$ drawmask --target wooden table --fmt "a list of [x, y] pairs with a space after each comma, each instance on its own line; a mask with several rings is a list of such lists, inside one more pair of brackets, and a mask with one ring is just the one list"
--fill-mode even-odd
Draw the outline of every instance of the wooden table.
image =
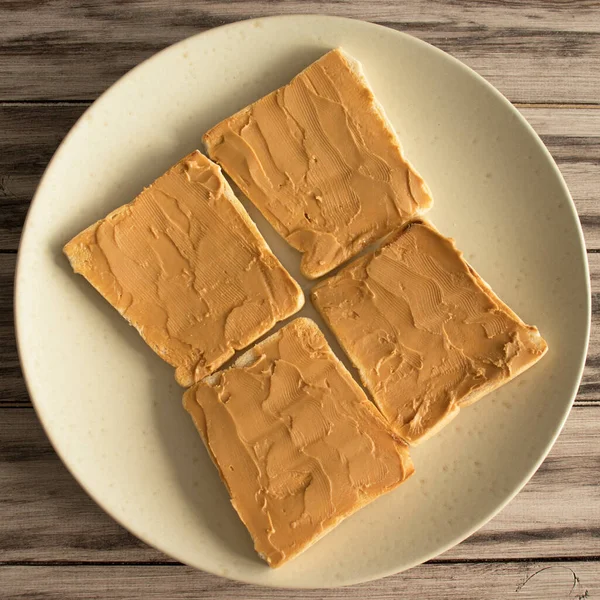
[[[600, 595], [600, 359], [600, 177], [600, 2], [535, 0], [504, 2], [481, 1], [375, 0], [347, 2], [285, 1], [235, 1], [143, 0], [132, 2], [109, 0], [1, 0], [0, 9], [0, 336], [0, 598], [68, 600], [74, 598], [364, 598], [426, 599], [591, 598]], [[592, 277], [593, 325], [588, 361], [575, 407], [553, 451], [529, 484], [499, 516], [462, 544], [429, 563], [403, 574], [364, 585], [339, 590], [290, 592], [242, 585], [184, 567], [135, 539], [98, 508], [78, 486], [55, 455], [34, 414], [20, 372], [14, 340], [12, 306], [13, 270], [24, 217], [40, 176], [58, 144], [92, 100], [134, 65], [171, 43], [220, 24], [256, 16], [298, 12], [339, 14], [377, 22], [427, 40], [457, 57], [486, 77], [518, 107], [545, 141], [565, 177], [574, 198], [585, 233]]]

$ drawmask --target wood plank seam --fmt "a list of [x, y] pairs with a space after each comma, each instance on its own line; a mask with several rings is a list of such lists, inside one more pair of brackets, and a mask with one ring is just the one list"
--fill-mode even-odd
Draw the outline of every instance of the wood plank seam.
[[[66, 560], [46, 561], [31, 561], [9, 560], [0, 562], [0, 568], [17, 566], [24, 567], [75, 567], [79, 566], [86, 567], [155, 567], [153, 566], [188, 568], [185, 564], [175, 561], [70, 561]], [[503, 558], [451, 559], [436, 558], [422, 564], [435, 565], [453, 565], [486, 564], [531, 563], [541, 563], [582, 562], [592, 563], [600, 560], [600, 556], [589, 556], [543, 557]]]
[[[90, 105], [98, 98], [91, 98], [87, 99], [12, 99], [0, 100], [0, 107], [39, 106], [53, 106], [57, 107], [64, 106], [80, 106], [85, 107]], [[550, 109], [600, 109], [600, 102], [585, 102], [571, 103], [549, 102], [534, 102], [530, 103], [516, 102], [512, 102], [513, 106], [519, 109], [539, 109], [543, 108]]]

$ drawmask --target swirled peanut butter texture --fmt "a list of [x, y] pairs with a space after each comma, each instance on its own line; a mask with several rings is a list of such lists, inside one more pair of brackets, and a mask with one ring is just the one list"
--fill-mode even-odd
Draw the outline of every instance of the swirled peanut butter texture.
[[452, 241], [426, 224], [411, 224], [381, 249], [352, 263], [335, 276], [316, 286], [312, 293], [312, 301], [325, 318], [346, 352], [359, 370], [361, 378], [384, 416], [402, 438], [413, 445], [433, 434], [456, 414], [458, 410], [511, 379], [538, 361], [547, 350], [546, 344], [535, 327], [527, 325], [501, 301], [464, 260]]
[[209, 155], [218, 162], [289, 244], [302, 253], [301, 270], [306, 277], [315, 278], [326, 273], [411, 218], [429, 208], [432, 202], [427, 186], [403, 155], [396, 135], [362, 73], [359, 63], [341, 51], [335, 50], [328, 53], [294, 78], [291, 82], [217, 125], [204, 136]]
[[75, 271], [83, 275], [137, 330], [156, 353], [176, 368], [176, 378], [180, 384], [187, 386], [214, 371], [239, 349], [248, 345], [267, 331], [278, 321], [296, 312], [304, 302], [302, 292], [272, 253], [226, 182], [218, 166], [196, 151], [186, 157], [142, 192], [133, 202], [116, 210], [81, 233], [65, 246], [64, 250]]
[[256, 551], [273, 567], [279, 566], [305, 549], [343, 519], [380, 495], [393, 489], [414, 472], [407, 447], [393, 432], [329, 348], [323, 335], [312, 321], [302, 318], [295, 320], [241, 357], [232, 368], [215, 374], [191, 388], [184, 396], [184, 401], [230, 494], [232, 503], [253, 538]]

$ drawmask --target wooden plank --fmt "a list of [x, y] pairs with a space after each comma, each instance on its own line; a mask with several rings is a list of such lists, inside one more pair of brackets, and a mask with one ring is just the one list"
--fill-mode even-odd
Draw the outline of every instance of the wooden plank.
[[538, 600], [595, 598], [600, 589], [600, 562], [577, 561], [552, 563], [534, 562], [485, 563], [479, 564], [427, 564], [386, 579], [350, 587], [325, 590], [295, 590], [266, 588], [233, 582], [183, 566], [113, 566], [109, 567], [83, 566], [10, 566], [0, 567], [4, 599], [42, 598], [46, 600], [87, 600], [91, 598], [109, 598], [116, 600], [135, 598], [166, 600], [184, 598], [219, 600], [257, 600], [267, 597], [274, 600], [325, 599], [369, 599], [382, 600], [411, 598], [455, 600], [482, 598], [489, 600]]
[[29, 397], [22, 377], [17, 353], [14, 328], [13, 308], [13, 283], [16, 258], [15, 254], [0, 254], [0, 407], [3, 403], [16, 402], [29, 402]]
[[[32, 408], [0, 408], [0, 559], [0, 563], [13, 562], [44, 563], [58, 561], [162, 562], [169, 561], [167, 557], [141, 543], [119, 526], [88, 498], [54, 454]], [[575, 408], [549, 457], [523, 491], [494, 519], [470, 538], [441, 557], [443, 561], [503, 560], [521, 558], [585, 558], [600, 556], [600, 512], [598, 508], [598, 467], [600, 463], [600, 429], [596, 426], [600, 415], [600, 406], [589, 405]]]
[[592, 314], [591, 331], [586, 365], [577, 397], [577, 401], [596, 401], [600, 400], [600, 253], [588, 253], [588, 257], [590, 272], [592, 299]]
[[48, 105], [44, 106], [21, 104], [0, 106], [0, 250], [15, 250], [18, 245], [22, 228], [28, 207], [41, 177], [56, 148], [88, 105]]
[[[0, 232], [0, 250], [16, 250], [27, 208], [42, 174], [58, 144], [88, 105], [84, 103], [75, 105], [67, 104], [34, 104], [0, 105]], [[588, 249], [600, 249], [600, 205], [597, 201], [598, 193], [598, 168], [600, 164], [600, 109], [543, 108], [521, 108], [523, 113], [545, 141], [558, 164], [569, 186], [582, 221]]]
[[35, 3], [35, 10], [27, 0], [6, 0], [0, 4], [0, 48], [0, 100], [42, 99], [92, 99], [135, 65], [159, 50], [179, 40], [217, 25], [248, 18], [280, 14], [306, 13], [333, 14], [377, 22], [419, 37], [454, 55], [486, 77], [514, 102], [597, 103], [600, 96], [600, 78], [592, 76], [598, 69], [600, 50], [600, 22], [597, 3], [584, 0], [566, 2], [535, 0], [527, 2], [496, 3], [491, 0], [468, 2], [416, 0], [400, 4], [393, 0], [360, 0], [346, 3], [311, 0], [289, 0], [284, 3], [262, 0], [222, 2], [208, 1], [203, 2], [139, 0], [118, 5], [108, 2], [74, 2], [67, 0]]

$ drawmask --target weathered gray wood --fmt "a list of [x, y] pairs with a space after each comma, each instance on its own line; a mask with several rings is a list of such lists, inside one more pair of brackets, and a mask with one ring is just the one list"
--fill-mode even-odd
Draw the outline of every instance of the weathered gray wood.
[[213, 26], [252, 17], [296, 13], [321, 13], [353, 17], [380, 23], [416, 36], [449, 52], [485, 76], [513, 101], [536, 102], [597, 103], [600, 97], [600, 79], [596, 75], [600, 45], [599, 3], [586, 0], [558, 1], [536, 0], [500, 3], [487, 0], [476, 2], [414, 0], [410, 2], [359, 0], [351, 2], [320, 2], [316, 0], [204, 2], [140, 0], [126, 3], [100, 2], [5, 0], [0, 5], [0, 99], [92, 99], [132, 67], [162, 48]]
[[[17, 354], [15, 337], [12, 304], [13, 306], [13, 281], [16, 255], [12, 254], [0, 254], [0, 406], [5, 403], [16, 402], [29, 402], [29, 397], [22, 377]], [[3, 440], [0, 436], [0, 446]]]
[[91, 598], [110, 598], [114, 600], [129, 600], [134, 597], [149, 600], [201, 599], [254, 600], [268, 598], [284, 600], [305, 599], [354, 599], [399, 600], [420, 599], [457, 600], [474, 599], [497, 600], [553, 600], [595, 598], [600, 590], [600, 570], [597, 562], [580, 561], [548, 563], [526, 562], [463, 564], [426, 564], [401, 574], [378, 581], [351, 587], [326, 590], [292, 590], [267, 588], [235, 583], [182, 566], [77, 566], [18, 566], [0, 567], [0, 580], [4, 588], [3, 598], [7, 600], [38, 598], [45, 600], [87, 600]]
[[[169, 559], [135, 539], [98, 508], [78, 486], [54, 453], [31, 408], [0, 408], [0, 562], [110, 561], [115, 562], [161, 562]], [[550, 455], [530, 482], [505, 510], [473, 536], [442, 556], [440, 560], [489, 560], [527, 558], [579, 558], [600, 556], [600, 500], [598, 484], [598, 470], [600, 466], [600, 407], [591, 405], [575, 408]]]
[[[59, 143], [87, 106], [83, 104], [34, 104], [0, 105], [0, 250], [16, 250], [27, 208], [43, 171]], [[588, 248], [600, 250], [600, 205], [597, 201], [600, 169], [600, 109], [538, 108], [521, 108], [523, 113], [542, 137], [559, 165], [573, 196], [584, 227]]]
[[592, 299], [592, 313], [591, 332], [585, 369], [583, 375], [579, 391], [578, 390], [577, 401], [596, 401], [600, 400], [600, 253], [588, 253], [588, 257], [590, 272]]
[[23, 224], [29, 204], [41, 177], [56, 148], [80, 115], [87, 106], [59, 105], [38, 106], [38, 105], [20, 104], [16, 105], [0, 105], [0, 250], [13, 250], [17, 248]]

